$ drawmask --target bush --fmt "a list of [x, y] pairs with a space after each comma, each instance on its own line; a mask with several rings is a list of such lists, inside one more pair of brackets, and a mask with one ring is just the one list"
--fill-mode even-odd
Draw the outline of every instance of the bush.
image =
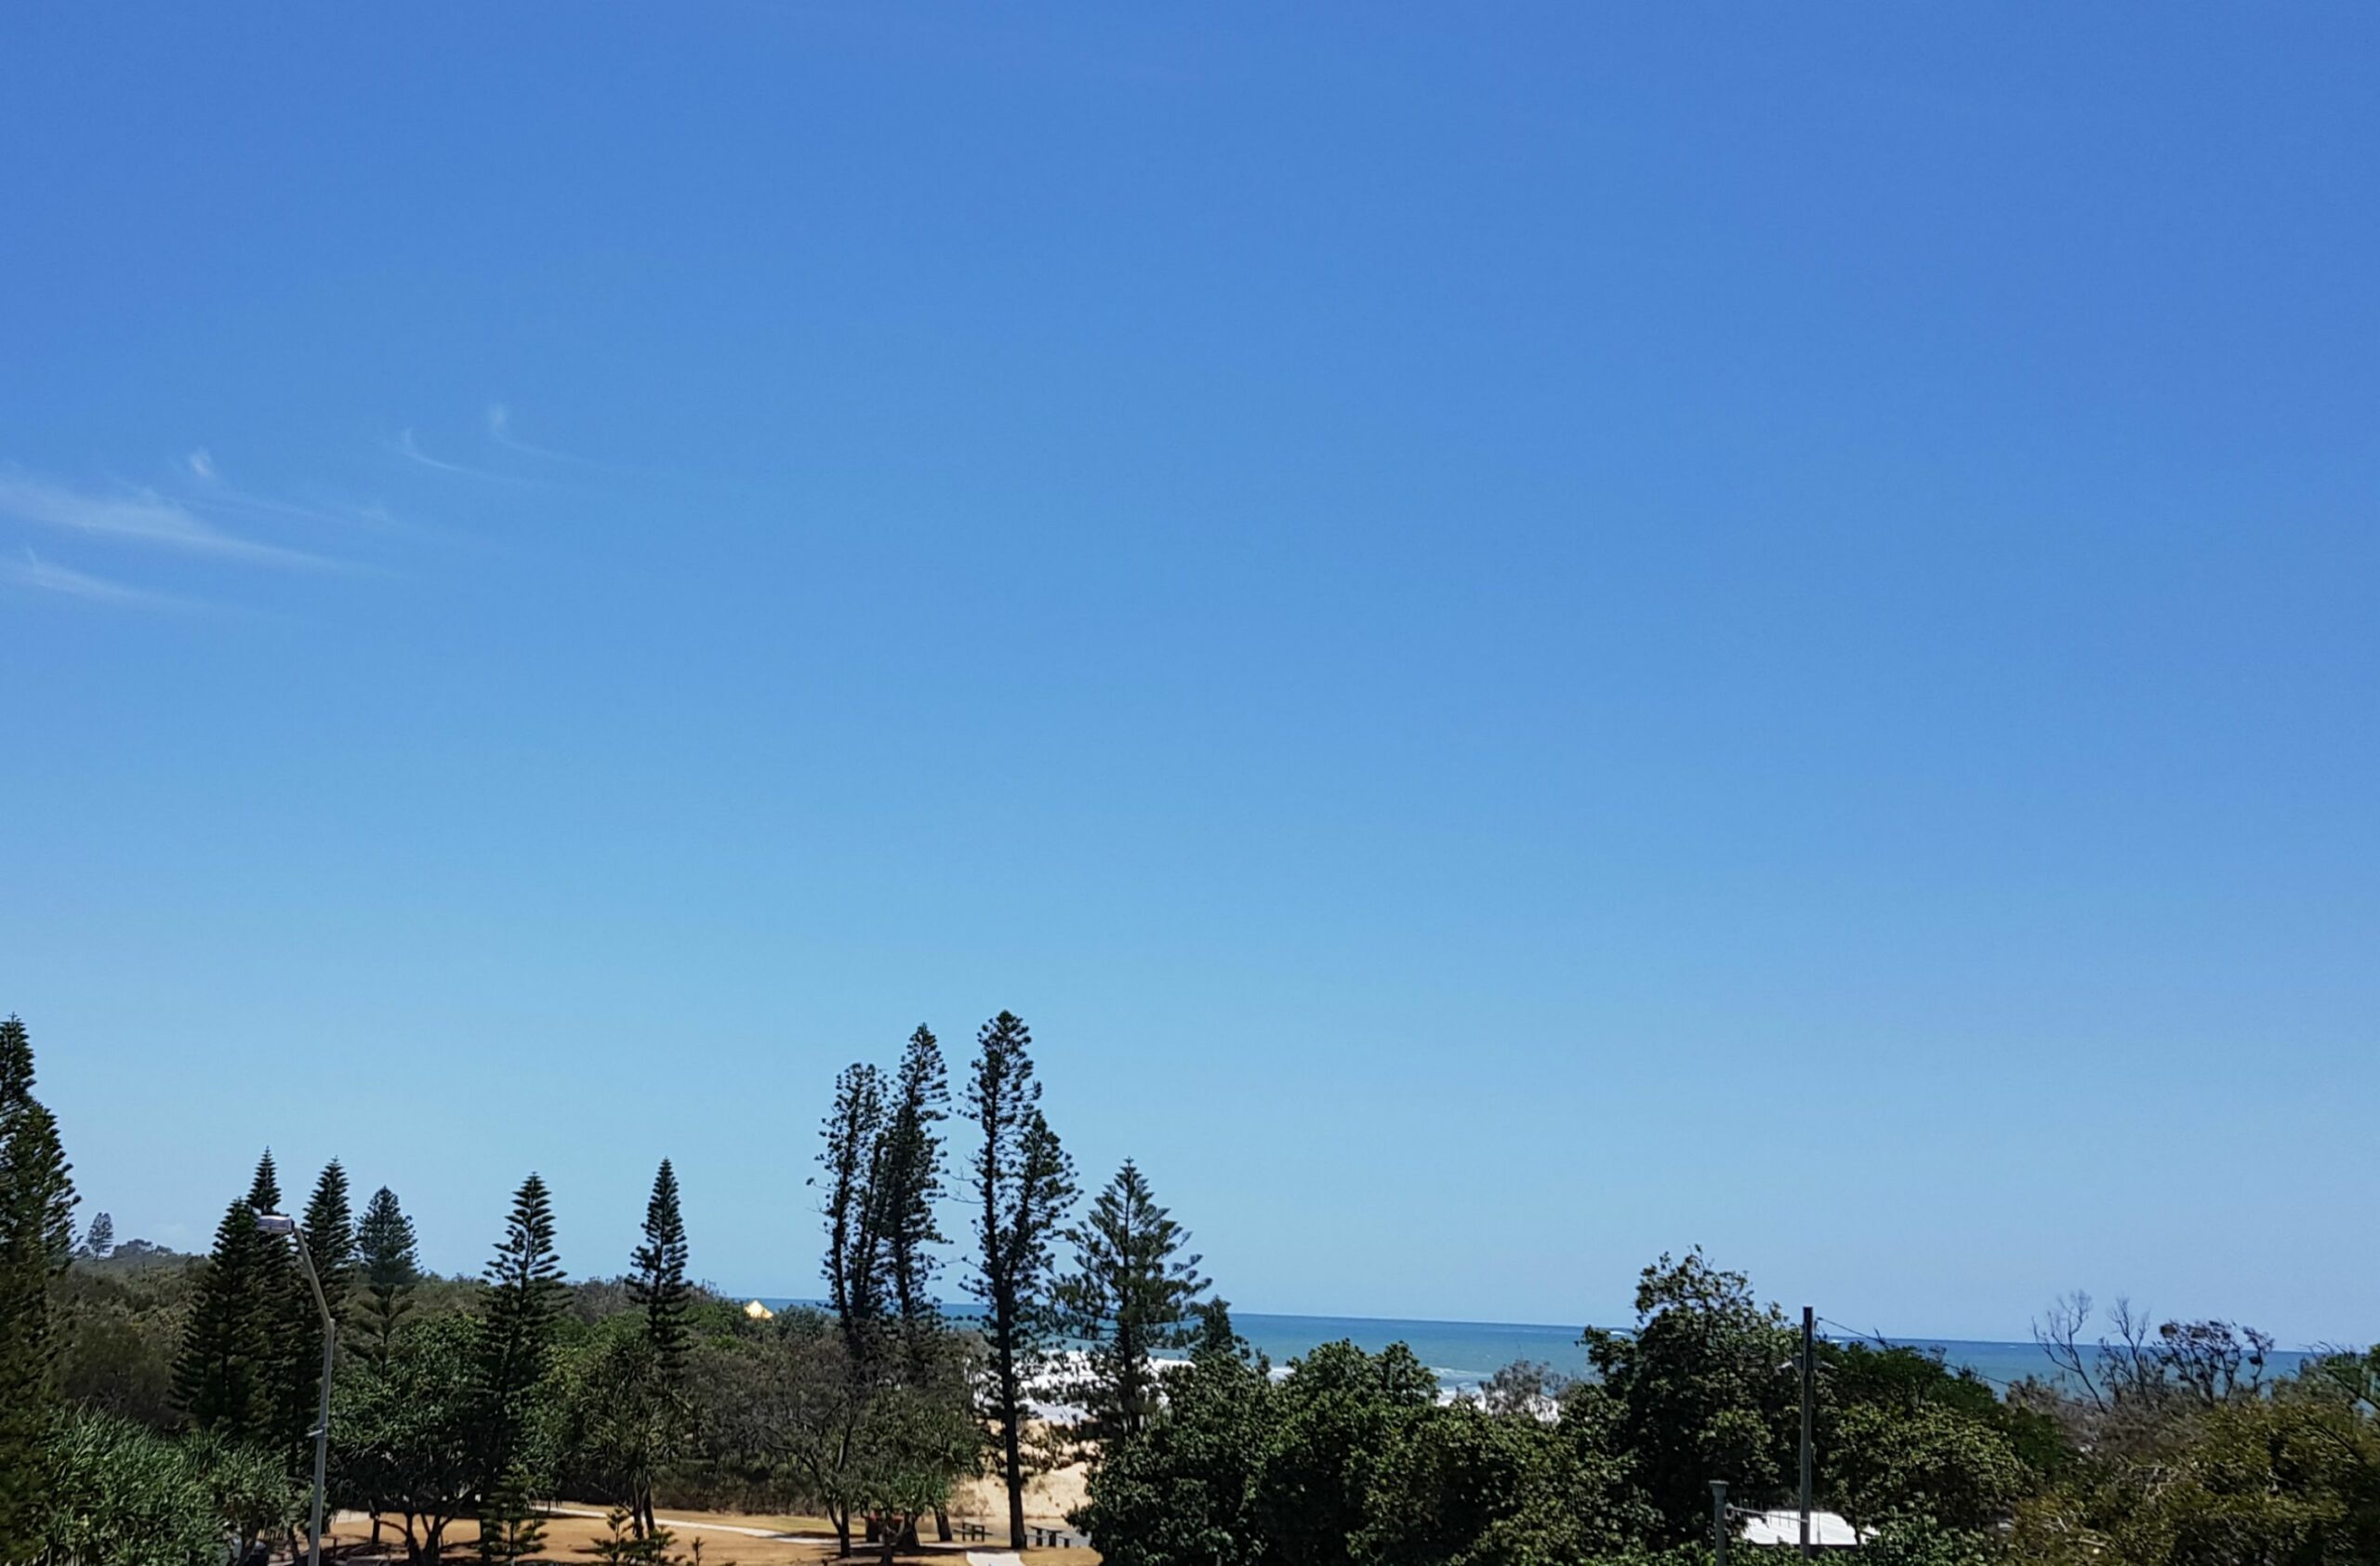
[[192, 1451], [126, 1420], [110, 1415], [80, 1414], [64, 1421], [53, 1444], [53, 1504], [46, 1552], [55, 1566], [220, 1566], [227, 1555], [228, 1533], [219, 1522], [204, 1467]]

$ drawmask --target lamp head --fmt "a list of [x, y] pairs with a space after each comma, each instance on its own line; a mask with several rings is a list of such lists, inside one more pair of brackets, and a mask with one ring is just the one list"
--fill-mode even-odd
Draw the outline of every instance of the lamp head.
[[256, 1218], [257, 1228], [265, 1234], [276, 1236], [287, 1236], [297, 1233], [298, 1226], [297, 1221], [286, 1215], [271, 1214], [258, 1214]]

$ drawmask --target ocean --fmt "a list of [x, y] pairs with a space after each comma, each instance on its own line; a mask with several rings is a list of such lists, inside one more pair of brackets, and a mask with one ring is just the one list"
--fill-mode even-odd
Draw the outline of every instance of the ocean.
[[[1277, 1365], [1323, 1343], [1346, 1339], [1372, 1353], [1401, 1341], [1438, 1375], [1442, 1388], [1457, 1391], [1476, 1386], [1502, 1367], [1519, 1360], [1540, 1361], [1567, 1375], [1584, 1376], [1589, 1367], [1577, 1327], [1539, 1324], [1460, 1322], [1356, 1318], [1234, 1314], [1235, 1328]], [[2029, 1376], [2053, 1379], [2055, 1370], [2038, 1343], [1911, 1338], [1889, 1340], [1896, 1344], [1939, 1353], [1951, 1368], [1970, 1370], [2000, 1389]], [[2307, 1357], [2302, 1353], [2275, 1350], [2268, 1375], [2287, 1374]]]
[[[1278, 1368], [1323, 1344], [1345, 1339], [1371, 1353], [1401, 1342], [1437, 1374], [1442, 1389], [1458, 1391], [1475, 1387], [1502, 1367], [1520, 1360], [1540, 1361], [1567, 1375], [1584, 1375], [1589, 1368], [1577, 1326], [1235, 1313], [1235, 1329]], [[1892, 1342], [1940, 1353], [1950, 1367], [1968, 1369], [2001, 1389], [2027, 1376], [2052, 1378], [2054, 1369], [2037, 1343], [1908, 1338]], [[2288, 1374], [2307, 1356], [2299, 1352], [2276, 1350], [2268, 1375]], [[762, 1301], [773, 1308], [817, 1302]], [[953, 1307], [955, 1320], [972, 1312]]]

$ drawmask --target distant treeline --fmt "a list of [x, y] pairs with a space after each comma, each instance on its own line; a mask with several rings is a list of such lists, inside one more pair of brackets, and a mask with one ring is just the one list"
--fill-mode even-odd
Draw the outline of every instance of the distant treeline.
[[[564, 1281], [554, 1198], [536, 1173], [522, 1179], [479, 1279], [430, 1276], [396, 1193], [383, 1186], [355, 1213], [341, 1163], [319, 1172], [296, 1227], [337, 1323], [329, 1497], [420, 1564], [464, 1546], [486, 1561], [540, 1559], [549, 1500], [599, 1504], [611, 1517], [602, 1559], [666, 1565], [681, 1557], [660, 1513], [680, 1506], [814, 1514], [850, 1554], [949, 1538], [957, 1488], [987, 1474], [1005, 1491], [1004, 1533], [1025, 1547], [1024, 1486], [1049, 1466], [1087, 1462], [1090, 1501], [1073, 1519], [1113, 1566], [1565, 1566], [1707, 1560], [1714, 1480], [1741, 1513], [1793, 1502], [1801, 1433], [1799, 1332], [1745, 1280], [1691, 1251], [1644, 1268], [1627, 1331], [1585, 1331], [1586, 1378], [1521, 1363], [1453, 1402], [1409, 1351], [1327, 1345], [1276, 1371], [1238, 1337], [1175, 1221], [1129, 1160], [1088, 1203], [1041, 1104], [1025, 1023], [1004, 1012], [985, 1025], [955, 1096], [936, 1037], [920, 1027], [888, 1067], [855, 1062], [832, 1082], [809, 1200], [820, 1211], [822, 1306], [757, 1318], [694, 1284], [674, 1168], [656, 1169], [640, 1241], [615, 1278]], [[2149, 1322], [2119, 1302], [2103, 1321], [2081, 1294], [2055, 1304], [2037, 1327], [2051, 1374], [2002, 1389], [1923, 1350], [1868, 1340], [1815, 1343], [1815, 1500], [1864, 1532], [1861, 1559], [1896, 1566], [2328, 1566], [2380, 1560], [2380, 1349], [2320, 1355], [2277, 1375], [2265, 1335], [2224, 1320]], [[0, 1561], [209, 1566], [265, 1543], [300, 1546], [323, 1332], [297, 1247], [257, 1222], [285, 1208], [270, 1152], [200, 1258], [115, 1238], [104, 1213], [75, 1238], [72, 1169], [34, 1085], [31, 1040], [11, 1016], [0, 1044]], [[1053, 1428], [1033, 1412], [1053, 1396], [1079, 1414]], [[954, 1281], [970, 1304], [956, 1320], [935, 1300]]]
[[[5, 1182], [17, 1262], [4, 1343], [17, 1397], [0, 1415], [0, 1561], [216, 1561], [270, 1541], [298, 1548], [308, 1493], [324, 1338], [309, 1263], [337, 1327], [328, 1475], [332, 1507], [364, 1511], [416, 1563], [441, 1559], [456, 1523], [482, 1559], [534, 1559], [543, 1547], [543, 1501], [594, 1501], [612, 1510], [612, 1553], [624, 1561], [676, 1559], [657, 1507], [721, 1505], [817, 1514], [850, 1552], [869, 1544], [888, 1558], [927, 1527], [947, 1540], [954, 1488], [987, 1472], [1003, 1483], [1009, 1538], [1025, 1545], [1024, 1486], [1041, 1468], [1133, 1436], [1159, 1406], [1151, 1352], [1177, 1347], [1205, 1288], [1181, 1231], [1130, 1161], [1080, 1211], [1073, 1164], [1043, 1113], [1027, 1027], [1006, 1012], [984, 1025], [956, 1107], [938, 1040], [920, 1027], [889, 1068], [855, 1062], [833, 1081], [810, 1199], [820, 1208], [826, 1307], [756, 1319], [693, 1284], [676, 1173], [666, 1159], [655, 1172], [641, 1238], [616, 1279], [565, 1282], [553, 1194], [535, 1172], [523, 1178], [480, 1279], [430, 1275], [398, 1195], [382, 1186], [355, 1212], [345, 1167], [336, 1160], [315, 1178], [290, 1240], [258, 1225], [289, 1210], [271, 1152], [224, 1212], [208, 1255], [190, 1258], [135, 1241], [118, 1246], [105, 1214], [74, 1243], [72, 1182], [53, 1121], [33, 1097], [33, 1048], [20, 1021], [7, 1023], [10, 1117]], [[954, 1262], [972, 1307], [962, 1327], [944, 1319], [936, 1290]], [[1054, 1391], [1083, 1416], [1063, 1432], [1035, 1421], [1035, 1398]], [[945, 1206], [969, 1214], [957, 1241], [940, 1230]], [[955, 1118], [972, 1134], [954, 1159], [945, 1132]], [[1091, 1345], [1056, 1369], [1059, 1342]]]

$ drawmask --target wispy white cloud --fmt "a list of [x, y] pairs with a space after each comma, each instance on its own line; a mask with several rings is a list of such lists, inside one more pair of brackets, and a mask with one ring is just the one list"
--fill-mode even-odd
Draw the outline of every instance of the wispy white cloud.
[[337, 569], [338, 563], [308, 552], [238, 536], [201, 518], [181, 502], [143, 488], [101, 494], [81, 491], [15, 471], [0, 471], [0, 516], [135, 544], [283, 567]]
[[510, 425], [510, 410], [504, 404], [492, 404], [487, 410], [487, 427], [490, 437], [495, 443], [510, 450], [548, 460], [575, 463], [583, 463], [584, 459], [522, 440], [512, 432]]
[[407, 533], [419, 531], [395, 517], [384, 506], [313, 505], [228, 489], [212, 489], [189, 503], [200, 511], [287, 519], [380, 533]]
[[191, 452], [185, 459], [185, 464], [191, 473], [200, 481], [212, 482], [217, 478], [217, 470], [211, 453], [204, 446]]
[[490, 405], [487, 410], [486, 420], [489, 434], [497, 443], [511, 448], [542, 456], [549, 454], [513, 436], [510, 428], [510, 411], [507, 405], [499, 403]]
[[135, 609], [190, 609], [203, 607], [192, 601], [116, 582], [42, 560], [28, 547], [22, 562], [0, 561], [0, 581], [101, 604]]
[[521, 485], [535, 485], [534, 480], [456, 462], [431, 456], [420, 447], [411, 429], [405, 429], [389, 445], [391, 450], [418, 465], [445, 473], [494, 483]]

